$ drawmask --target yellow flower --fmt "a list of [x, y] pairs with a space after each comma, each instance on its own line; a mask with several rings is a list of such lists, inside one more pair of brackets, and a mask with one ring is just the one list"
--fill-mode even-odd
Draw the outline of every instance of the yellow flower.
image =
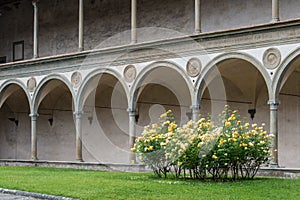
[[168, 114], [172, 112], [173, 111], [169, 109], [166, 113]]
[[227, 140], [221, 139], [220, 140], [219, 145], [221, 145], [226, 142], [227, 142]]
[[225, 126], [227, 127], [231, 126], [231, 123], [229, 122], [225, 122]]
[[250, 147], [254, 147], [254, 144], [250, 142], [249, 141], [249, 145]]
[[231, 135], [233, 136], [231, 137], [238, 138], [239, 135], [237, 131], [236, 131]]
[[183, 163], [182, 162], [178, 162], [178, 166], [182, 166]]
[[160, 118], [164, 118], [167, 117], [167, 113], [164, 113], [160, 115]]
[[218, 157], [214, 154], [212, 157], [213, 159], [217, 159]]
[[228, 118], [228, 121], [231, 121], [236, 120], [236, 117], [234, 116], [232, 116]]
[[141, 142], [142, 141], [142, 137], [138, 137], [138, 142]]
[[201, 123], [205, 121], [205, 118], [202, 118], [198, 121]]
[[135, 152], [136, 150], [137, 149], [133, 147], [132, 149], [131, 147], [131, 152]]
[[150, 146], [148, 149], [149, 151], [153, 150], [153, 146]]
[[158, 126], [155, 122], [155, 124], [152, 124], [152, 127], [153, 129], [157, 129], [157, 125]]

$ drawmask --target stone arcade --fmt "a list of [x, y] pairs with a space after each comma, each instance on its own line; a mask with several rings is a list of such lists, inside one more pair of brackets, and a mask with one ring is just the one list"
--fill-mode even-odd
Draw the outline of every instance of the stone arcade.
[[239, 110], [241, 115], [256, 123], [265, 122], [269, 132], [276, 136], [275, 141], [274, 162], [281, 168], [300, 168], [300, 24], [299, 1], [295, 0], [249, 1], [213, 0], [67, 0], [2, 0], [0, 4], [0, 101], [0, 157], [2, 161], [75, 161], [130, 164], [136, 158], [129, 151], [134, 141], [144, 126], [153, 121], [165, 110], [172, 109], [179, 123], [184, 123], [192, 118], [197, 119], [200, 114], [220, 112], [225, 104]]

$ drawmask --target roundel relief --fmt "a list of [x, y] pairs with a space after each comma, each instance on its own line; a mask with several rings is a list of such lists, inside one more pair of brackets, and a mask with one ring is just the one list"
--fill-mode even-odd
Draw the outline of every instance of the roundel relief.
[[36, 87], [36, 79], [32, 77], [27, 81], [27, 88], [29, 92], [34, 92], [34, 91]]
[[186, 69], [186, 70], [189, 76], [194, 77], [198, 76], [200, 74], [202, 66], [201, 61], [197, 58], [192, 58], [187, 62]]
[[129, 83], [133, 81], [136, 77], [136, 69], [133, 65], [129, 65], [125, 68], [124, 73], [124, 77], [127, 83], [128, 81]]
[[71, 82], [74, 88], [77, 88], [80, 84], [82, 80], [82, 78], [81, 73], [77, 72], [74, 72], [71, 77]]
[[269, 69], [273, 69], [277, 67], [278, 67], [279, 63], [280, 65], [281, 59], [281, 55], [279, 50], [275, 48], [270, 48], [268, 49], [264, 52], [263, 59], [264, 66]]

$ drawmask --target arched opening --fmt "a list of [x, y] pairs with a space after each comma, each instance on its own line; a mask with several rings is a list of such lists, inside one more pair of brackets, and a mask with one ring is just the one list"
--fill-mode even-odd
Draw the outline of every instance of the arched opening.
[[122, 84], [114, 75], [107, 73], [102, 73], [94, 76], [88, 81], [84, 88], [81, 96], [83, 104], [82, 129], [83, 158], [85, 161], [107, 163], [127, 163], [130, 149], [129, 144], [128, 126], [129, 122], [127, 109], [128, 107], [126, 93]]
[[222, 61], [216, 64], [205, 80], [205, 86], [201, 98], [201, 114], [205, 115], [209, 112], [216, 121], [218, 118], [218, 114], [220, 114], [224, 108], [224, 105], [229, 105], [234, 110], [239, 110], [239, 113], [242, 119], [244, 118], [253, 123], [265, 123], [268, 130], [269, 118], [268, 91], [265, 80], [257, 68], [249, 62], [243, 59], [231, 58]]
[[300, 166], [300, 148], [299, 144], [300, 138], [300, 55], [287, 66], [286, 70], [282, 76], [282, 80], [278, 86], [280, 88], [279, 93], [279, 99], [280, 101], [278, 117], [278, 151], [278, 161], [280, 167], [299, 168]]
[[31, 134], [30, 119], [29, 115], [30, 113], [30, 109], [27, 95], [24, 91], [19, 85], [15, 84], [10, 84], [1, 91], [0, 110], [0, 119], [1, 123], [0, 128], [0, 159], [30, 159], [31, 155]]
[[136, 128], [137, 136], [139, 136], [143, 130], [144, 126], [148, 125], [152, 123], [157, 123], [160, 115], [168, 110], [172, 110], [174, 114], [176, 122], [179, 124], [183, 124], [192, 118], [192, 115], [190, 107], [191, 105], [191, 96], [190, 91], [185, 79], [183, 77], [179, 72], [172, 68], [163, 66], [163, 64], [158, 67], [153, 69], [147, 73], [142, 77], [140, 82], [135, 92], [136, 98], [136, 109], [137, 115], [136, 124], [137, 124]]
[[68, 161], [75, 160], [75, 128], [73, 116], [73, 104], [72, 95], [69, 89], [66, 84], [62, 81], [57, 79], [53, 79], [46, 82], [42, 87], [38, 94], [36, 105], [38, 109], [37, 130], [37, 145], [38, 159], [43, 160], [47, 160]]

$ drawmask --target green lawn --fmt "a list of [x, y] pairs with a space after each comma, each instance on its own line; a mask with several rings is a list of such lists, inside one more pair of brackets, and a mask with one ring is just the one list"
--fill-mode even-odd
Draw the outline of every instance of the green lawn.
[[182, 180], [162, 179], [154, 178], [151, 173], [132, 173], [110, 172], [91, 171], [67, 169], [41, 168], [19, 167], [0, 167], [0, 172], [1, 176], [0, 183], [0, 187], [5, 188], [29, 191], [70, 197], [84, 199], [219, 199], [236, 199], [240, 200], [245, 199], [272, 199], [291, 199], [300, 200], [300, 179], [261, 178], [257, 178], [251, 181], [215, 183], [216, 182], [186, 181]]

